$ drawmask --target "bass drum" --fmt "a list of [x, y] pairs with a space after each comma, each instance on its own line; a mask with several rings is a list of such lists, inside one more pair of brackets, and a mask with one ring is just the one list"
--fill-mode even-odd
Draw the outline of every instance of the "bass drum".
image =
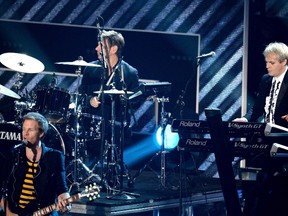
[[14, 147], [19, 144], [21, 144], [22, 138], [21, 127], [20, 127], [17, 125], [10, 123], [1, 123], [0, 126], [0, 159], [2, 163], [2, 160], [6, 160], [10, 158], [11, 156], [11, 152]]
[[12, 149], [19, 144], [21, 144], [22, 139], [21, 134], [21, 128], [16, 125], [9, 123], [1, 123], [0, 126], [0, 162], [1, 166], [0, 179], [1, 186], [3, 182], [7, 180], [7, 175], [8, 177], [11, 171], [10, 162], [12, 158], [13, 161], [13, 158]]

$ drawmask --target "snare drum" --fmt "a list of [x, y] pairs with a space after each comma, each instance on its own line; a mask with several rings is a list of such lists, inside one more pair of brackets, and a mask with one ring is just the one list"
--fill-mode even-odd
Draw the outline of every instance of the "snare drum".
[[42, 114], [47, 118], [50, 123], [62, 123], [66, 121], [67, 119], [67, 114], [70, 102], [70, 96], [69, 92], [63, 89], [54, 87], [42, 87], [36, 90], [36, 102], [33, 108], [36, 112], [37, 111]]

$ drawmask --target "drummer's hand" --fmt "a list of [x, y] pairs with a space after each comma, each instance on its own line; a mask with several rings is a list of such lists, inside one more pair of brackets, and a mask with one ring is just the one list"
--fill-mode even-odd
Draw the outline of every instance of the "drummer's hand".
[[288, 114], [287, 114], [283, 116], [280, 117], [283, 119], [283, 120], [288, 121]]
[[91, 97], [90, 100], [90, 105], [95, 108], [98, 108], [101, 103], [98, 98], [94, 96], [95, 97]]

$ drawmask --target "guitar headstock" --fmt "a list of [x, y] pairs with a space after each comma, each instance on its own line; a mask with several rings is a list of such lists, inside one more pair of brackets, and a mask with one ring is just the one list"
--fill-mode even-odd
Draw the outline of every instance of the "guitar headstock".
[[100, 187], [95, 183], [91, 184], [90, 184], [84, 187], [86, 188], [80, 193], [80, 197], [87, 197], [90, 201], [96, 199], [100, 197]]

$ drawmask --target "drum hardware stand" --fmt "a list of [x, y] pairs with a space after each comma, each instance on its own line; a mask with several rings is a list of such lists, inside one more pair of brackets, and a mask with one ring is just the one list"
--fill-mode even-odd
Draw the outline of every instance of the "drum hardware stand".
[[[162, 102], [161, 103], [161, 123], [160, 125], [161, 129], [162, 143], [160, 151], [159, 151], [154, 155], [151, 158], [133, 177], [130, 181], [129, 184], [132, 185], [135, 183], [137, 177], [141, 175], [141, 174], [147, 167], [155, 173], [160, 180], [161, 185], [164, 189], [166, 186], [166, 156], [167, 152], [165, 149], [165, 131], [167, 124], [168, 119], [165, 110], [164, 104], [167, 102], [169, 102], [169, 98], [161, 97], [163, 98], [155, 97], [154, 99], [156, 103]], [[150, 167], [151, 162], [153, 162], [160, 154], [161, 160], [161, 166], [160, 175], [156, 172]]]
[[[110, 179], [105, 179], [112, 184], [112, 188], [116, 186], [119, 182], [119, 180], [117, 175], [119, 168], [118, 170], [117, 163], [118, 160], [117, 155], [117, 150], [115, 136], [115, 123], [116, 119], [115, 108], [115, 100], [114, 95], [110, 95], [111, 99], [111, 122], [110, 120], [111, 128], [111, 143], [106, 142], [105, 144], [105, 148], [104, 155], [106, 165], [106, 178], [110, 177], [108, 178]], [[115, 89], [113, 82], [112, 84], [112, 89]]]
[[[104, 137], [102, 133], [102, 137], [101, 144], [103, 141], [103, 150], [102, 147], [102, 143], [101, 146], [101, 157], [100, 161], [96, 162], [96, 163], [91, 170], [92, 174], [97, 167], [100, 163], [101, 169], [101, 178], [100, 178], [102, 182], [106, 188], [108, 193], [112, 192], [110, 191], [115, 191], [112, 187], [116, 187], [119, 182], [118, 179], [117, 174], [115, 175], [118, 171], [119, 170], [117, 166], [117, 153], [115, 139], [115, 102], [114, 95], [110, 95], [111, 97], [111, 118], [110, 122], [111, 128], [111, 133], [110, 144], [107, 140], [103, 140]], [[115, 89], [113, 82], [111, 85]], [[104, 164], [106, 165], [104, 168]], [[105, 171], [104, 173], [104, 169], [105, 167]], [[102, 96], [104, 95], [103, 93]], [[102, 106], [103, 108], [103, 103]]]
[[[57, 83], [57, 78], [55, 73], [53, 73], [51, 83], [50, 81], [50, 86], [54, 88], [56, 87]], [[78, 72], [77, 74], [77, 78], [79, 76]], [[81, 74], [81, 71], [80, 72]]]
[[[106, 172], [104, 175], [106, 179], [106, 183], [108, 184], [107, 197], [109, 199], [133, 199], [136, 194], [123, 192], [122, 171], [122, 166], [123, 159], [122, 161], [120, 157], [124, 154], [119, 153], [121, 147], [117, 147], [116, 140], [116, 130], [115, 132], [116, 126], [116, 119], [115, 98], [115, 94], [110, 94], [111, 100], [111, 119], [110, 123], [111, 127], [111, 135], [110, 144], [106, 139], [105, 145], [105, 149], [103, 152], [103, 165], [105, 162], [106, 166]], [[110, 85], [112, 86], [112, 90], [116, 90], [114, 82]], [[121, 172], [121, 176], [119, 176], [119, 172]], [[118, 187], [119, 185], [119, 189], [115, 189]], [[120, 141], [122, 142], [122, 137]], [[122, 132], [121, 130], [121, 134], [122, 136]]]
[[16, 81], [14, 85], [17, 93], [19, 94], [19, 91], [22, 85], [23, 84], [21, 80], [22, 80], [23, 76], [23, 74], [18, 72], [16, 76]]
[[164, 97], [160, 98], [157, 98], [158, 102], [161, 102], [161, 135], [162, 139], [161, 152], [161, 185], [164, 187], [166, 187], [166, 155], [167, 151], [165, 149], [165, 131], [167, 124], [168, 119], [167, 118], [167, 114], [165, 111], [164, 106], [165, 102], [169, 102], [169, 99]]
[[[71, 171], [66, 177], [68, 178], [71, 174], [73, 178], [73, 181], [69, 187], [69, 191], [71, 191], [74, 185], [75, 187], [76, 185], [78, 192], [81, 184], [84, 183], [94, 177], [99, 181], [101, 181], [100, 177], [96, 174], [93, 173], [83, 162], [80, 158], [80, 153], [78, 148], [80, 144], [79, 133], [79, 114], [81, 114], [78, 109], [78, 103], [79, 91], [81, 70], [81, 66], [80, 65], [76, 71], [77, 77], [78, 79], [77, 88], [75, 96], [75, 103], [74, 112], [76, 115], [76, 121], [75, 125], [76, 125], [74, 141], [74, 150], [71, 155], [75, 158], [67, 165], [66, 170], [72, 166], [73, 166], [73, 171]], [[85, 179], [83, 176], [80, 176], [81, 171], [84, 171], [87, 176]], [[83, 57], [79, 55], [78, 60], [83, 60]]]
[[[107, 55], [108, 61], [106, 61], [106, 55], [105, 57], [103, 53], [108, 53], [106, 48], [105, 52], [104, 51], [104, 47], [103, 43], [106, 42], [103, 40], [102, 33], [103, 29], [104, 31], [104, 27], [101, 27], [99, 21], [100, 17], [104, 24], [104, 21], [102, 17], [98, 16], [97, 18], [98, 24], [97, 22], [98, 36], [98, 40], [100, 43], [101, 52], [101, 56], [102, 60], [100, 61], [102, 65], [103, 69], [101, 75], [101, 85], [100, 89], [101, 93], [100, 92], [101, 99], [100, 97], [101, 105], [101, 113], [102, 117], [101, 124], [101, 134], [100, 161], [100, 173], [101, 183], [105, 185], [107, 188], [111, 188], [110, 187], [107, 182], [104, 178], [104, 149], [106, 145], [107, 147], [106, 132], [106, 126], [105, 109], [102, 107], [105, 107], [105, 97], [104, 93], [105, 83], [107, 76], [109, 72], [108, 68], [112, 68], [111, 67], [109, 59], [109, 55]], [[92, 170], [97, 166], [99, 162], [97, 162], [94, 166]]]
[[[119, 158], [118, 162], [120, 163], [120, 186], [119, 190], [113, 192], [115, 193], [111, 198], [110, 196], [111, 199], [126, 200], [130, 200], [140, 196], [139, 194], [131, 193], [129, 193], [125, 191], [123, 191], [123, 183], [124, 169], [125, 167], [127, 178], [128, 176], [128, 183], [130, 180], [130, 176], [129, 174], [126, 165], [124, 168], [123, 148], [124, 150], [124, 129], [127, 124], [126, 114], [128, 97], [127, 92], [126, 85], [124, 81], [124, 76], [123, 67], [122, 65], [121, 70], [122, 88], [125, 94], [123, 95], [119, 95], [121, 103], [122, 116], [120, 130], [119, 154]], [[123, 58], [119, 59], [122, 60], [122, 59]]]
[[[14, 105], [16, 113], [15, 116], [15, 122], [17, 122], [17, 123], [22, 120], [23, 111], [25, 107], [23, 107], [24, 103], [25, 102], [14, 101]], [[21, 80], [22, 80], [23, 76], [23, 74], [18, 72], [16, 75], [16, 80], [14, 86], [16, 90], [17, 94], [21, 93], [19, 92], [22, 85], [23, 84]]]
[[[15, 116], [15, 121], [16, 123], [20, 123], [21, 120], [22, 122], [23, 115], [24, 113], [22, 112], [26, 109], [31, 109], [33, 105], [33, 99], [29, 94], [27, 90], [26, 88], [25, 91], [24, 97], [21, 98], [20, 100], [20, 101], [15, 100], [14, 103], [15, 112], [16, 112]], [[14, 85], [16, 92], [20, 95], [21, 95], [20, 90], [21, 87], [23, 83], [22, 84], [23, 73], [18, 72], [16, 75], [16, 80]], [[21, 99], [24, 99], [24, 101], [22, 100]]]

